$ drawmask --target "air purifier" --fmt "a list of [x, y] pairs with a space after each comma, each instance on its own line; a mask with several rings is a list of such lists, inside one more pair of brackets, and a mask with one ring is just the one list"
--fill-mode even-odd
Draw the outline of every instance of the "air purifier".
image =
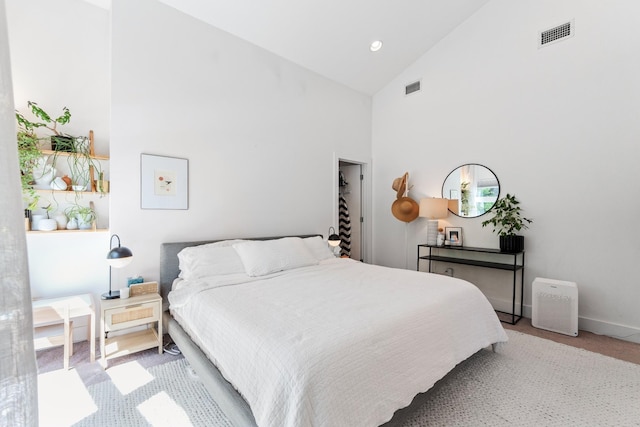
[[532, 324], [534, 327], [551, 331], [572, 336], [578, 336], [578, 292], [577, 283], [565, 281], [543, 278], [537, 278], [533, 281], [532, 288]]

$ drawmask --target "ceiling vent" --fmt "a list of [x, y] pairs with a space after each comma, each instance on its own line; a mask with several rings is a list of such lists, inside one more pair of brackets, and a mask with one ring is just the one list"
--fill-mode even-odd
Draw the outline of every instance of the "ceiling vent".
[[575, 31], [573, 21], [569, 21], [550, 29], [546, 30], [540, 32], [538, 38], [538, 46], [543, 47], [556, 42], [564, 40], [573, 36]]
[[405, 95], [407, 95], [420, 91], [421, 87], [420, 86], [421, 81], [416, 81], [405, 86]]

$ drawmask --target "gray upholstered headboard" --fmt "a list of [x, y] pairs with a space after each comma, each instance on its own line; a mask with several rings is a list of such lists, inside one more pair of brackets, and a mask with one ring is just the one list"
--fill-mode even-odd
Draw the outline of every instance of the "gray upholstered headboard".
[[[160, 292], [163, 299], [163, 308], [168, 309], [167, 296], [171, 289], [174, 280], [178, 277], [179, 271], [179, 263], [177, 255], [183, 249], [187, 247], [201, 245], [229, 239], [219, 239], [215, 240], [196, 241], [186, 242], [176, 242], [162, 243], [160, 250]], [[246, 240], [270, 240], [285, 237], [299, 237], [303, 238], [307, 237], [322, 236], [318, 234], [310, 234], [308, 235], [282, 236], [270, 237], [244, 238], [240, 238]]]

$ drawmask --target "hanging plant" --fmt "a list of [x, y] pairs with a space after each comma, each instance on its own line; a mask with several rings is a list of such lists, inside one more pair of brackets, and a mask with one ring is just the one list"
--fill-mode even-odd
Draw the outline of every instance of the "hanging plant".
[[23, 197], [28, 206], [27, 209], [32, 210], [36, 208], [38, 203], [39, 197], [33, 186], [35, 179], [33, 173], [34, 169], [37, 165], [42, 156], [40, 148], [40, 142], [36, 135], [25, 130], [22, 130], [17, 133], [17, 138], [19, 165], [21, 176], [21, 182], [23, 193]]
[[64, 211], [66, 215], [70, 220], [75, 219], [80, 229], [91, 229], [93, 221], [97, 220], [97, 215], [95, 211], [90, 207], [83, 206], [76, 204], [69, 207]]

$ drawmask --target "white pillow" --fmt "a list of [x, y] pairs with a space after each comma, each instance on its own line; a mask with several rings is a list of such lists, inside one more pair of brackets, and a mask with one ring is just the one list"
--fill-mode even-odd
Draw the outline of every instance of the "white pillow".
[[195, 280], [203, 277], [239, 273], [244, 273], [244, 266], [237, 253], [231, 245], [219, 245], [223, 242], [217, 242], [210, 244], [202, 245], [185, 248], [178, 253], [179, 265], [180, 270], [179, 277], [186, 280]]
[[[191, 270], [194, 266], [193, 262], [201, 262], [201, 258], [205, 258], [213, 256], [209, 252], [211, 248], [225, 247], [229, 247], [236, 243], [244, 241], [241, 239], [234, 239], [232, 240], [224, 240], [185, 248], [178, 254], [180, 270]], [[180, 274], [179, 277], [183, 277]]]
[[295, 237], [289, 237], [280, 239], [260, 241], [248, 241], [237, 243], [233, 245], [243, 263], [247, 275], [254, 277], [269, 274], [274, 272], [286, 270], [305, 266], [318, 264], [318, 262], [310, 252], [301, 238]]
[[240, 239], [234, 239], [230, 240], [224, 240], [206, 244], [205, 245], [197, 246], [195, 247], [225, 247], [232, 246], [233, 244], [245, 241], [246, 240]]
[[309, 250], [312, 255], [319, 261], [328, 259], [335, 258], [334, 254], [329, 247], [327, 241], [325, 241], [319, 236], [313, 236], [315, 237], [304, 238], [303, 241]]

